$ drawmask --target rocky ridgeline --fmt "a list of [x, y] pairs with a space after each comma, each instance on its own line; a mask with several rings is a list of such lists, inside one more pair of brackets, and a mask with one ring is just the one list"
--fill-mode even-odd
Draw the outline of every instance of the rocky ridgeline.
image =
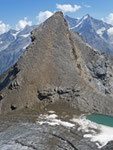
[[25, 107], [29, 108], [39, 104], [40, 105], [44, 103], [47, 105], [54, 102], [64, 100], [70, 103], [74, 107], [82, 111], [89, 112], [93, 112], [113, 115], [113, 70], [112, 66], [113, 62], [111, 58], [100, 52], [93, 49], [83, 41], [81, 37], [76, 33], [70, 33], [66, 20], [61, 12], [57, 12], [42, 24], [36, 29], [32, 31], [32, 42], [26, 49], [24, 53], [20, 58], [18, 62], [12, 67], [7, 70], [0, 78], [0, 114], [8, 113], [13, 110], [17, 110]]

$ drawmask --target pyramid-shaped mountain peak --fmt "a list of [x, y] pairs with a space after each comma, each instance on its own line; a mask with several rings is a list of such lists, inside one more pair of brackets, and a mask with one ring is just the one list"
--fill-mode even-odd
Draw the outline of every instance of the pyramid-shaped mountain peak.
[[[108, 76], [103, 72], [107, 72], [106, 69], [110, 71], [109, 67], [106, 68], [106, 57], [98, 52], [94, 50], [85, 43], [77, 33], [71, 33], [69, 30], [68, 25], [64, 17], [62, 12], [56, 12], [53, 16], [48, 19], [37, 28], [32, 31], [32, 41], [30, 45], [26, 49], [24, 53], [15, 65], [7, 70], [0, 78], [0, 114], [7, 113], [13, 110], [17, 110], [23, 108], [27, 108], [37, 106], [37, 110], [40, 106], [44, 106], [49, 103], [53, 103], [57, 101], [65, 100], [78, 109], [85, 111], [92, 112], [94, 111], [103, 112], [110, 103], [110, 109], [113, 103], [108, 95], [107, 100], [106, 99], [105, 91], [103, 95], [99, 85], [98, 82], [104, 86], [103, 78], [108, 78]], [[102, 58], [103, 65], [101, 67], [99, 64]], [[100, 69], [95, 67], [96, 60]], [[102, 107], [99, 105], [106, 103], [106, 105]], [[113, 113], [112, 109], [106, 113]], [[93, 99], [90, 98], [93, 96]]]
[[[20, 108], [28, 104], [28, 105], [32, 105], [35, 101], [37, 98], [38, 93], [36, 92], [45, 89], [54, 89], [60, 87], [67, 87], [65, 88], [71, 87], [75, 85], [74, 81], [76, 78], [76, 70], [75, 63], [76, 51], [71, 38], [71, 34], [70, 34], [66, 20], [65, 20], [62, 12], [56, 12], [56, 13], [37, 28], [33, 31], [32, 32], [32, 42], [26, 49], [24, 53], [20, 58], [16, 64], [7, 71], [5, 72], [3, 76], [1, 76], [0, 81], [1, 82], [0, 86], [1, 100], [4, 94], [5, 95], [2, 102], [1, 112], [7, 111], [7, 110], [11, 108], [11, 104], [18, 108]], [[6, 99], [8, 99], [8, 103], [7, 101]]]

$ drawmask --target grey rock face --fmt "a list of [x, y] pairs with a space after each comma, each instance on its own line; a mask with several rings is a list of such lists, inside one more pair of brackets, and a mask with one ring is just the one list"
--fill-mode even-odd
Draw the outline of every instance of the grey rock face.
[[59, 88], [47, 90], [38, 91], [38, 96], [39, 100], [44, 101], [48, 101], [52, 103], [53, 103], [57, 100], [62, 99], [63, 100], [67, 100], [68, 102], [71, 101], [72, 97], [75, 98], [75, 97], [79, 97], [80, 95], [79, 94], [79, 90], [78, 90], [71, 88], [66, 88], [68, 89], [64, 88], [60, 88], [59, 86]]
[[[89, 132], [88, 131], [84, 133], [84, 132], [78, 129], [80, 129], [80, 125], [69, 120], [73, 118], [78, 118], [77, 114], [80, 115], [80, 112], [75, 109], [69, 105], [69, 104], [62, 101], [59, 101], [59, 102], [52, 105], [51, 104], [44, 109], [40, 111], [41, 110], [31, 110], [25, 109], [20, 111], [15, 114], [10, 114], [0, 117], [0, 149], [2, 150], [6, 149], [7, 150], [9, 149], [14, 150], [45, 150], [45, 149], [50, 150], [81, 150], [102, 150], [99, 148], [97, 147], [97, 143], [101, 146], [98, 142], [92, 142], [90, 138], [84, 138], [83, 134], [84, 135], [94, 133], [95, 135], [99, 133], [99, 131], [95, 129], [91, 128]], [[104, 150], [112, 150], [112, 142], [110, 142], [104, 147], [101, 149]], [[53, 121], [54, 123], [54, 118], [55, 114], [57, 116], [56, 118], [57, 124], [52, 124]], [[53, 116], [53, 119], [50, 121], [45, 117], [48, 116]], [[58, 124], [58, 122], [62, 122], [62, 124]], [[74, 126], [66, 126], [70, 124]]]
[[60, 100], [64, 100], [70, 103], [75, 108], [85, 112], [101, 113], [113, 115], [113, 100], [112, 96], [113, 92], [112, 89], [113, 83], [113, 79], [112, 75], [113, 71], [112, 66], [112, 61], [105, 55], [99, 52], [94, 50], [85, 43], [78, 34], [70, 32], [66, 21], [62, 13], [61, 12], [57, 12], [36, 29], [32, 33], [32, 42], [26, 49], [24, 53], [16, 64], [4, 73], [0, 78], [0, 95], [4, 94], [5, 96], [0, 102], [0, 114], [6, 113], [12, 111], [12, 106], [16, 107], [16, 110], [26, 107], [33, 107], [36, 105], [48, 105], [49, 103], [53, 103]]
[[[10, 114], [3, 117], [0, 117], [0, 149], [2, 150], [6, 149], [17, 150], [45, 150], [45, 149], [50, 150], [60, 150], [64, 149], [71, 150], [82, 150], [86, 149], [87, 150], [92, 150], [90, 149], [96, 150], [98, 149], [95, 143], [91, 142], [88, 138], [84, 139], [83, 137], [83, 133], [82, 132], [77, 130], [79, 128], [78, 124], [74, 124], [73, 122], [74, 127], [72, 127], [66, 126], [66, 123], [73, 123], [69, 121], [71, 120], [76, 111], [77, 115], [77, 111], [64, 102], [58, 102], [57, 104], [53, 104], [51, 108], [51, 104], [44, 109], [40, 111], [38, 110], [34, 112], [32, 109], [32, 111], [25, 109], [27, 110], [22, 111], [22, 110], [16, 114]], [[51, 125], [47, 123], [41, 124], [40, 125], [41, 120], [43, 123], [46, 119], [42, 118], [46, 115], [50, 115], [48, 116], [55, 115], [59, 117], [55, 118], [59, 120], [64, 123], [61, 125]], [[50, 110], [53, 111], [54, 115], [50, 113]]]
[[27, 120], [29, 119], [25, 119], [27, 116], [25, 118], [20, 115], [20, 117], [14, 116], [13, 115], [13, 121], [9, 115], [9, 119], [6, 120], [6, 119], [0, 121], [0, 149], [2, 150], [6, 149], [19, 150], [43, 150], [47, 149], [48, 150], [60, 150], [64, 149], [73, 150], [85, 150], [83, 149], [91, 150], [92, 147], [94, 149], [92, 150], [97, 150], [97, 146], [95, 145], [96, 144], [91, 142], [87, 139], [83, 139], [82, 134], [81, 132], [78, 132], [76, 128], [67, 128], [63, 126], [51, 126], [47, 124], [40, 125], [36, 123], [36, 118], [38, 121], [38, 115], [39, 114], [35, 115], [35, 119], [33, 118], [34, 116], [31, 112], [31, 114], [27, 113], [30, 115], [30, 121]]

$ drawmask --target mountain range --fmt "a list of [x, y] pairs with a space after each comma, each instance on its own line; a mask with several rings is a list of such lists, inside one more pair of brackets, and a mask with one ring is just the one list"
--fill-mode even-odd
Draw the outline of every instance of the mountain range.
[[105, 54], [113, 55], [113, 36], [112, 32], [113, 30], [113, 26], [104, 22], [105, 21], [95, 19], [88, 14], [84, 16], [80, 19], [75, 19], [68, 16], [65, 16], [66, 19], [69, 25], [70, 30], [73, 32], [77, 32], [82, 36], [86, 43], [87, 43], [92, 47], [95, 49], [102, 50], [100, 51], [107, 53]]
[[[113, 36], [112, 32], [113, 26], [104, 22], [101, 20], [94, 19], [94, 18], [87, 14], [80, 19], [70, 18], [72, 17], [66, 16], [65, 17], [66, 21], [67, 20], [70, 30], [70, 31], [74, 32], [78, 32], [83, 38], [87, 44], [88, 44], [95, 49], [102, 50], [100, 51], [104, 52], [109, 55], [113, 55]], [[34, 26], [27, 26], [23, 29], [19, 31], [13, 30], [12, 29], [5, 33], [1, 35], [0, 36], [0, 74], [1, 74], [16, 62], [18, 59], [23, 53], [25, 49], [30, 43], [31, 41], [30, 36], [31, 31], [37, 27], [37, 25], [32, 25]]]
[[34, 25], [32, 26], [27, 26], [23, 29], [18, 31], [14, 30], [12, 30], [12, 29], [5, 33], [1, 35], [0, 36], [0, 65], [1, 63], [0, 68], [0, 74], [1, 74], [16, 62], [18, 59], [23, 53], [25, 49], [30, 43], [31, 42], [30, 33], [35, 27], [36, 29], [36, 26]]

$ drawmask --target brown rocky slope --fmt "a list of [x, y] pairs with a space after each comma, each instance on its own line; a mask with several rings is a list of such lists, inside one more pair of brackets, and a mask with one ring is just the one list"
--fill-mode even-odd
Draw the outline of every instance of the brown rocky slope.
[[70, 33], [66, 20], [61, 12], [57, 12], [47, 20], [39, 27], [32, 32], [32, 43], [26, 49], [26, 50], [15, 65], [7, 70], [0, 78], [0, 114], [4, 114], [16, 109], [17, 110], [26, 107], [30, 107], [47, 105], [49, 103], [53, 103], [59, 100], [65, 100], [67, 101], [76, 108], [82, 111], [89, 112], [93, 112], [106, 114], [113, 115], [113, 77], [112, 58], [110, 59], [102, 53], [92, 49], [91, 47], [87, 45], [77, 33]]

